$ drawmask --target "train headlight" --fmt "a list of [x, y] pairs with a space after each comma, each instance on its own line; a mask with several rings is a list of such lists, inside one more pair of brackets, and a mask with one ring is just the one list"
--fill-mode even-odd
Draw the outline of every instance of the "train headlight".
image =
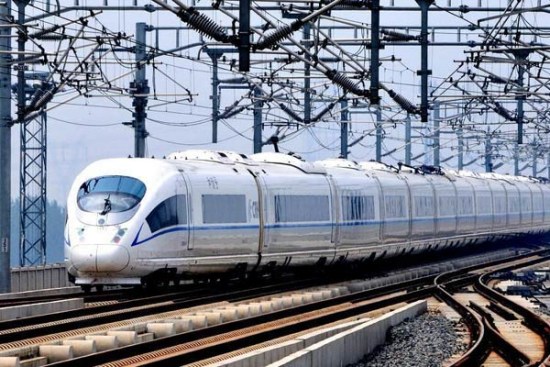
[[119, 228], [112, 240], [113, 243], [117, 244], [119, 243], [126, 232], [127, 230], [127, 228]]
[[85, 228], [78, 228], [77, 230], [77, 234], [79, 238], [79, 241], [82, 242], [84, 241], [84, 234]]

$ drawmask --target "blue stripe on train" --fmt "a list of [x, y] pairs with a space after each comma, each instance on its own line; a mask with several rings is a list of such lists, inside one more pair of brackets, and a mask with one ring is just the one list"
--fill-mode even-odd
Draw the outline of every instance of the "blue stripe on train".
[[[332, 222], [309, 223], [278, 223], [265, 225], [265, 229], [292, 228], [305, 228], [328, 227], [332, 227]], [[215, 230], [226, 230], [259, 229], [259, 225], [255, 224], [244, 224], [240, 225], [222, 225], [194, 226], [190, 229], [196, 231]], [[131, 246], [137, 246], [165, 234], [176, 232], [187, 231], [189, 230], [188, 226], [174, 226], [158, 232], [149, 237], [142, 240], [138, 239], [144, 225], [141, 226]], [[363, 221], [349, 221], [338, 223], [343, 227], [358, 226], [373, 225], [380, 225], [383, 221], [375, 220], [365, 220]], [[401, 223], [406, 223], [410, 220], [397, 218], [398, 219], [389, 219], [384, 222], [394, 224]], [[419, 222], [434, 222], [435, 218], [414, 218], [412, 223]], [[477, 217], [499, 217], [506, 216], [506, 214], [490, 215], [492, 214], [481, 214]], [[442, 217], [436, 219], [439, 221], [445, 221], [456, 220], [457, 217]], [[472, 220], [476, 217], [470, 216], [458, 216], [458, 219], [468, 219]], [[519, 216], [519, 214], [511, 213], [510, 216]], [[542, 214], [542, 212], [536, 212], [533, 214]]]

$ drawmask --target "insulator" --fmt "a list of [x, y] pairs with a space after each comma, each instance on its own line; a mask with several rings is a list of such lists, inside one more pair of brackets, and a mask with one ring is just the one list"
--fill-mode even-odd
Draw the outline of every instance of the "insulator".
[[417, 114], [420, 112], [419, 111], [416, 106], [411, 103], [411, 102], [401, 95], [397, 93], [391, 89], [387, 92], [393, 100], [402, 108], [407, 112], [413, 114]]
[[370, 8], [372, 5], [372, 0], [343, 0], [335, 7], [340, 10], [346, 9]]
[[226, 34], [224, 28], [214, 22], [214, 21], [203, 14], [198, 12], [193, 9], [188, 9], [179, 11], [178, 16], [192, 28], [207, 36], [216, 40], [220, 42], [229, 43], [233, 43], [232, 38]]
[[227, 119], [232, 117], [238, 114], [247, 108], [245, 107], [247, 106], [239, 106], [239, 108], [236, 108], [224, 111], [223, 113], [218, 116], [221, 119]]
[[515, 120], [505, 108], [501, 106], [499, 102], [495, 102], [495, 106], [493, 109], [497, 114], [505, 118], [506, 120], [513, 121]]
[[[37, 32], [30, 35], [30, 37], [34, 39], [38, 39], [48, 34], [49, 33], [53, 33], [59, 29], [63, 27], [59, 25], [55, 25], [49, 28], [43, 29], [42, 30]], [[59, 37], [59, 35], [56, 36]]]
[[336, 84], [340, 86], [344, 89], [352, 93], [360, 96], [369, 97], [371, 93], [367, 90], [361, 89], [357, 86], [355, 82], [341, 73], [340, 73], [333, 70], [325, 75]]
[[410, 41], [418, 39], [418, 37], [411, 35], [394, 31], [388, 30], [383, 30], [380, 32], [388, 38], [388, 39], [396, 41]]
[[321, 112], [312, 118], [311, 119], [312, 122], [316, 122], [320, 120], [326, 113], [330, 112], [335, 105], [335, 103], [329, 103]]
[[60, 41], [64, 40], [68, 38], [68, 36], [64, 35], [42, 35], [42, 36], [35, 38], [45, 41]]
[[51, 88], [53, 89], [44, 92], [37, 101], [34, 105], [34, 109], [40, 109], [53, 99], [55, 92], [54, 93], [55, 88]]
[[265, 35], [263, 39], [254, 45], [254, 49], [261, 50], [275, 46], [280, 41], [290, 36], [294, 32], [300, 28], [303, 24], [301, 20], [297, 20], [289, 25], [285, 25], [276, 29], [276, 30], [267, 35]]
[[491, 75], [490, 77], [489, 75], [489, 80], [494, 83], [499, 84], [508, 84], [509, 82], [509, 80], [507, 80], [501, 77], [495, 75]]
[[49, 86], [45, 87], [44, 86], [37, 90], [32, 97], [31, 101], [30, 101], [28, 106], [28, 110], [35, 110], [39, 109], [53, 99], [53, 95], [55, 94], [56, 87], [50, 84]]
[[279, 105], [282, 110], [295, 120], [299, 122], [303, 122], [303, 120], [298, 114], [288, 107], [282, 103], [279, 104]]

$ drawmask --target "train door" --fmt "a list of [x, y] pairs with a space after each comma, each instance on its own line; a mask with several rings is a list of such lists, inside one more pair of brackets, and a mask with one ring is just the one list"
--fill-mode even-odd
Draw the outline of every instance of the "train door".
[[191, 209], [192, 204], [192, 200], [190, 200], [191, 195], [190, 191], [189, 186], [186, 179], [185, 174], [182, 169], [179, 169], [180, 175], [177, 179], [176, 186], [176, 196], [178, 199], [177, 203], [178, 217], [186, 219], [181, 221], [181, 226], [187, 227], [181, 232], [181, 243], [182, 247], [187, 247], [188, 250], [192, 250], [193, 248], [190, 223], [192, 222]]
[[378, 195], [379, 217], [379, 229], [378, 233], [379, 243], [384, 243], [385, 239], [384, 235], [385, 231], [386, 216], [386, 212], [384, 204], [384, 188], [380, 181], [379, 177], [373, 174], [373, 178], [376, 183]]
[[326, 176], [330, 188], [331, 196], [331, 209], [332, 223], [331, 242], [337, 247], [340, 241], [340, 216], [341, 218], [340, 198], [341, 196], [336, 184], [335, 180], [330, 176]]
[[253, 213], [258, 216], [259, 223], [258, 244], [258, 254], [261, 254], [263, 250], [267, 243], [266, 241], [265, 228], [266, 215], [265, 210], [265, 201], [266, 203], [265, 193], [266, 193], [264, 180], [256, 173], [249, 169], [250, 174], [254, 177], [257, 189], [257, 200], [252, 203], [253, 208], [252, 209]]

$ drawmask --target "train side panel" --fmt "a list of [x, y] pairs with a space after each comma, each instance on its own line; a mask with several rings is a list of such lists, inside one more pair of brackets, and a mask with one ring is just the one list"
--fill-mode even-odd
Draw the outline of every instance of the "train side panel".
[[[487, 181], [480, 178], [474, 177], [468, 179], [472, 185], [474, 190], [473, 204], [474, 210], [472, 211], [468, 209], [466, 215], [475, 217], [475, 233], [479, 235], [476, 237], [480, 240], [485, 240], [487, 237], [487, 233], [492, 232], [496, 225], [493, 191]], [[467, 207], [470, 207], [469, 203], [472, 199], [466, 199], [468, 202]]]
[[458, 191], [455, 185], [455, 179], [451, 179], [448, 177], [435, 176], [431, 179], [436, 197], [436, 220], [437, 238], [445, 238], [454, 237], [457, 233], [458, 224], [457, 213], [457, 195]]
[[494, 180], [488, 179], [486, 181], [491, 190], [493, 201], [493, 225], [492, 232], [502, 232], [507, 231], [508, 217], [507, 191], [502, 182]]
[[520, 188], [516, 182], [511, 182], [503, 181], [503, 185], [507, 193], [507, 209], [508, 215], [506, 227], [508, 230], [513, 229], [517, 229], [521, 227], [522, 223], [522, 204], [521, 200], [526, 199], [521, 196]]
[[403, 174], [409, 186], [411, 209], [411, 230], [410, 239], [414, 241], [423, 239], [434, 238], [436, 231], [435, 225], [436, 207], [435, 192], [431, 180], [427, 176], [414, 174]]
[[381, 189], [380, 196], [380, 206], [382, 234], [381, 239], [383, 244], [392, 243], [406, 243], [409, 241], [411, 232], [410, 197], [408, 185], [406, 181], [394, 173], [386, 172], [374, 172], [374, 177], [376, 178]]
[[538, 232], [539, 228], [544, 222], [544, 199], [542, 186], [540, 185], [529, 184], [532, 191], [533, 215], [533, 228]]
[[188, 184], [190, 195], [190, 222], [191, 238], [189, 243], [186, 263], [190, 272], [207, 272], [231, 270], [235, 266], [253, 267], [257, 262], [257, 256], [260, 238], [260, 218], [258, 198], [258, 189], [253, 176], [246, 168], [232, 165], [203, 163], [200, 167], [184, 168], [183, 172]]
[[[454, 185], [456, 190], [457, 222], [456, 240], [459, 246], [466, 244], [466, 240], [460, 236], [475, 234], [476, 226], [476, 218], [477, 218], [475, 210], [476, 197], [478, 190], [474, 191], [473, 179], [468, 177], [457, 177]], [[486, 190], [488, 194], [490, 204], [490, 192]], [[490, 205], [488, 207], [490, 211], [493, 206]], [[492, 226], [492, 220], [489, 225]]]
[[544, 225], [548, 226], [549, 224], [550, 226], [550, 186], [548, 185], [540, 185], [541, 190], [543, 197], [543, 215]]
[[364, 260], [376, 252], [380, 252], [377, 248], [380, 244], [381, 219], [380, 214], [380, 190], [378, 181], [356, 166], [344, 168], [338, 166], [339, 162], [352, 164], [348, 161], [340, 160], [328, 160], [320, 163], [325, 165], [335, 187], [334, 209], [333, 214], [338, 228], [336, 241], [336, 258], [341, 261], [347, 259]]
[[189, 244], [189, 227], [188, 196], [187, 187], [180, 173], [175, 168], [170, 174], [166, 174], [161, 185], [156, 187], [154, 196], [148, 197], [140, 217], [139, 232], [129, 247], [134, 255], [134, 262], [136, 269], [142, 269], [147, 273], [163, 267], [173, 267], [174, 259], [184, 259], [187, 255], [187, 248]]
[[515, 183], [520, 195], [520, 206], [521, 214], [520, 221], [522, 228], [531, 228], [533, 225], [534, 214], [533, 205], [533, 192], [530, 184], [523, 182], [519, 181]]
[[325, 175], [313, 173], [307, 173], [291, 166], [264, 165], [260, 176], [262, 187], [265, 214], [264, 233], [264, 245], [262, 251], [262, 263], [292, 264], [293, 265], [331, 262], [334, 258], [334, 251], [331, 188]]

